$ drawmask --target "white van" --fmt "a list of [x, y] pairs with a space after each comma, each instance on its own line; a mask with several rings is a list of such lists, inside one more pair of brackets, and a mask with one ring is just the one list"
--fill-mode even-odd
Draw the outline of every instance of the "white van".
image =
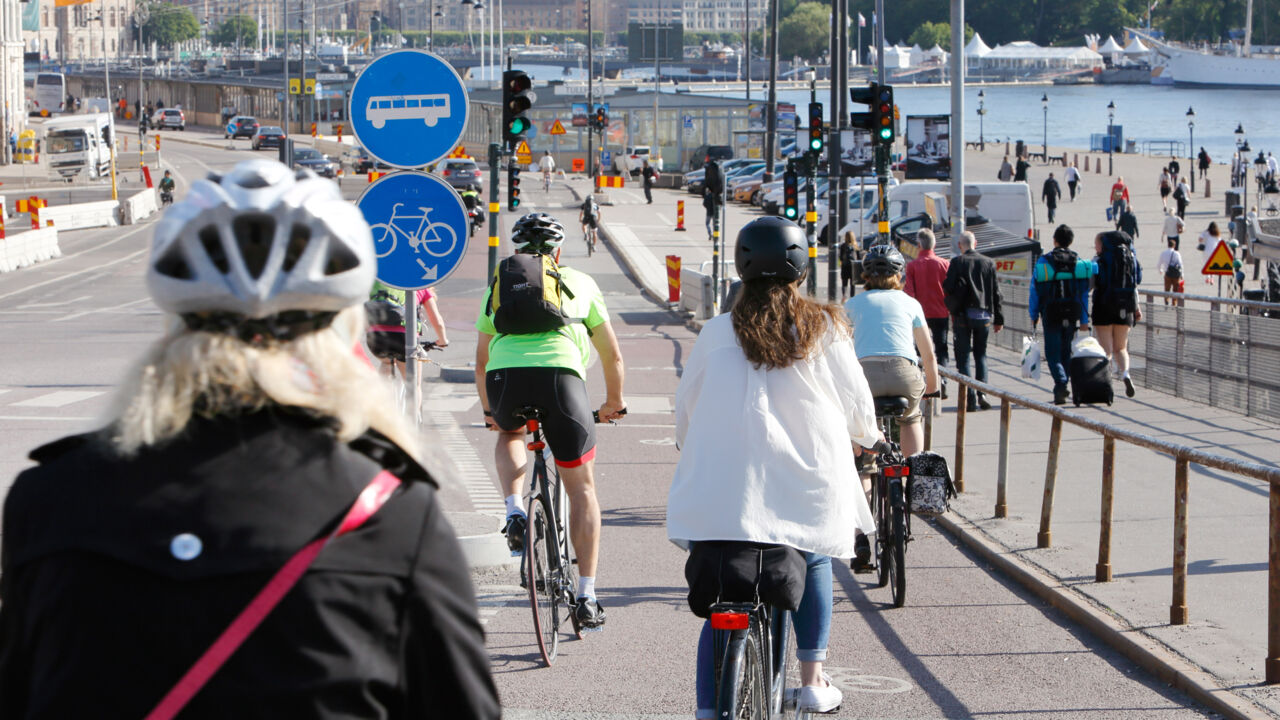
[[45, 152], [51, 172], [55, 172], [62, 178], [70, 179], [83, 171], [90, 180], [108, 175], [111, 158], [111, 144], [114, 133], [113, 116], [109, 113], [93, 113], [89, 114], [67, 115], [43, 123]]
[[[1029, 237], [1035, 226], [1034, 206], [1029, 185], [1024, 182], [996, 182], [992, 183], [965, 183], [965, 197], [966, 215], [971, 215], [975, 212], [987, 218], [993, 224], [1022, 237]], [[951, 183], [942, 181], [910, 181], [897, 186], [890, 191], [888, 204], [890, 220], [925, 212], [925, 197], [927, 193], [942, 193], [950, 197]]]

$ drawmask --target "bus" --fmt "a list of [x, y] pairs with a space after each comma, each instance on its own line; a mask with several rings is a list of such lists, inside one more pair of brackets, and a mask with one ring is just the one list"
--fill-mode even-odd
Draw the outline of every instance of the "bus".
[[383, 128], [387, 120], [423, 120], [427, 126], [435, 126], [439, 120], [447, 118], [451, 116], [450, 99], [449, 94], [413, 94], [415, 95], [375, 96], [369, 98], [366, 110], [366, 117], [377, 130]]
[[36, 75], [33, 102], [32, 114], [36, 115], [47, 116], [64, 111], [67, 94], [65, 76], [61, 73], [41, 72]]

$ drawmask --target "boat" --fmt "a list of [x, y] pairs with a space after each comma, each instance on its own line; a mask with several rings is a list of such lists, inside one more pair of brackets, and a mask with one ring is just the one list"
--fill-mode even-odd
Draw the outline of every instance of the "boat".
[[1280, 55], [1253, 55], [1251, 46], [1252, 12], [1253, 1], [1248, 0], [1244, 39], [1239, 54], [1218, 54], [1180, 48], [1161, 41], [1142, 29], [1126, 28], [1130, 33], [1139, 37], [1147, 43], [1152, 53], [1152, 83], [1189, 87], [1207, 87], [1249, 89], [1280, 89]]

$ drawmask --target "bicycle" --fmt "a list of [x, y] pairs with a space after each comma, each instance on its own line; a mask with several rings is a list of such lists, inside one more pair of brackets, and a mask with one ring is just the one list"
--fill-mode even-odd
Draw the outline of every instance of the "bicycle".
[[[423, 215], [397, 215], [404, 203], [395, 203], [388, 221], [371, 225], [370, 229], [374, 239], [376, 256], [380, 258], [391, 254], [397, 246], [399, 236], [405, 236], [411, 249], [417, 252], [425, 251], [429, 256], [442, 257], [449, 255], [457, 245], [457, 234], [446, 222], [428, 222], [428, 217], [433, 208], [419, 207]], [[415, 220], [420, 220], [417, 229], [411, 233], [398, 225], [396, 221]], [[442, 231], [448, 234], [447, 246], [442, 250], [433, 250], [431, 246], [445, 244], [446, 238], [441, 235]], [[425, 236], [430, 233], [431, 239]]]
[[551, 187], [551, 172], [544, 170], [542, 174], [543, 176], [543, 186], [544, 192], [549, 192]]
[[[421, 365], [415, 371], [413, 390], [413, 411], [411, 415], [416, 424], [420, 426], [422, 422], [421, 382], [423, 374]], [[419, 345], [413, 356], [414, 360], [423, 361], [429, 363], [433, 362], [428, 355], [429, 351], [443, 351], [434, 341], [419, 340]], [[400, 412], [405, 414], [408, 410], [409, 388], [409, 379], [405, 376], [402, 382], [397, 383], [397, 401]], [[390, 364], [391, 377], [393, 381], [398, 378], [397, 368], [401, 361], [392, 360]]]
[[[524, 556], [521, 569], [523, 583], [527, 588], [540, 652], [547, 667], [552, 666], [558, 650], [562, 611], [568, 614], [575, 639], [582, 639], [582, 630], [577, 620], [577, 575], [566, 520], [568, 513], [568, 499], [563, 489], [559, 472], [551, 460], [551, 452], [543, 438], [541, 427], [543, 411], [535, 406], [524, 406], [515, 411], [513, 416], [523, 421], [531, 437], [526, 447], [535, 454], [530, 476]], [[598, 412], [593, 412], [594, 421], [600, 423]]]
[[593, 255], [597, 239], [597, 229], [591, 225], [584, 225], [584, 241], [586, 245], [589, 257]]
[[713, 646], [715, 689], [715, 717], [739, 720], [770, 720], [783, 711], [790, 637], [788, 613], [757, 600], [749, 603], [716, 603], [710, 606], [710, 620], [713, 633]]

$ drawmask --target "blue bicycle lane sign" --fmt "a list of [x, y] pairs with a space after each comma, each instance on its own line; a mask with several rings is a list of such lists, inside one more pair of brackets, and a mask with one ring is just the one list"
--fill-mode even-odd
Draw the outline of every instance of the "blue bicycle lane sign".
[[451, 186], [435, 176], [418, 172], [396, 172], [381, 178], [367, 187], [356, 202], [371, 228], [378, 263], [377, 278], [385, 284], [404, 290], [424, 289], [442, 281], [459, 266], [466, 252], [469, 238], [469, 218], [461, 198]]
[[375, 158], [391, 166], [406, 169], [422, 168], [446, 156], [457, 144], [465, 129], [469, 112], [468, 94], [459, 75], [451, 65], [433, 54], [418, 50], [399, 50], [378, 57], [361, 71], [351, 88], [349, 112], [350, 126], [357, 142]]

